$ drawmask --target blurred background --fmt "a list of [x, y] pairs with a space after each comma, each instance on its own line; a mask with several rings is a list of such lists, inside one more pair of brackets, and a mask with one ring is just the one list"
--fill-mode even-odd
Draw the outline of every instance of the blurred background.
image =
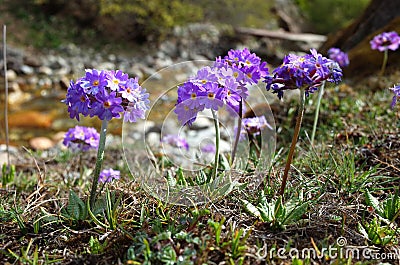
[[[86, 68], [109, 69], [119, 69], [133, 76], [138, 76], [141, 82], [159, 70], [172, 64], [188, 60], [214, 60], [216, 56], [224, 56], [229, 49], [247, 47], [268, 62], [271, 67], [280, 63], [284, 55], [290, 52], [306, 52], [311, 48], [327, 49], [322, 46], [330, 40], [334, 44], [346, 44], [337, 40], [345, 29], [351, 27], [371, 3], [379, 1], [359, 0], [206, 0], [199, 1], [179, 0], [126, 0], [0, 0], [0, 24], [7, 25], [7, 62], [10, 97], [9, 107], [10, 140], [13, 145], [28, 145], [37, 149], [45, 149], [57, 142], [68, 128], [75, 125], [77, 121], [69, 119], [66, 107], [60, 102], [65, 96], [69, 80], [80, 77]], [[4, 105], [4, 68], [1, 60], [0, 71], [1, 110]], [[0, 145], [5, 143], [4, 116], [0, 114]], [[82, 119], [85, 125], [99, 126], [95, 119]], [[121, 132], [121, 124], [117, 123], [111, 130], [117, 134]], [[153, 97], [157, 97], [157, 91], [150, 91]], [[159, 76], [160, 81], [169, 77]], [[382, 27], [383, 21], [374, 30]], [[348, 50], [354, 47], [348, 45]]]

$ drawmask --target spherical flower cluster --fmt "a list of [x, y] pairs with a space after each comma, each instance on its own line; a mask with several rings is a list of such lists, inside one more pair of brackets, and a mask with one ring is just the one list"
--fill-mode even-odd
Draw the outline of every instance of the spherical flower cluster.
[[[239, 70], [243, 75], [244, 73], [244, 77], [240, 78], [238, 81], [244, 82], [244, 87], [246, 87], [246, 83], [249, 84], [257, 84], [259, 80], [268, 74], [267, 62], [262, 62], [260, 57], [258, 57], [255, 53], [251, 53], [246, 47], [242, 50], [235, 50], [231, 49], [228, 53], [223, 59], [221, 57], [217, 57], [214, 66], [225, 68], [229, 65], [232, 69]], [[235, 73], [237, 75], [239, 74]]]
[[240, 102], [248, 96], [248, 86], [256, 83], [263, 77], [267, 75], [268, 71], [266, 67], [266, 63], [261, 63], [261, 59], [254, 54], [250, 53], [247, 48], [243, 50], [232, 50], [223, 58], [217, 58], [213, 66], [204, 67], [198, 71], [196, 76], [192, 77], [181, 86], [178, 87], [178, 98], [175, 110], [179, 121], [184, 125], [191, 125], [197, 117], [197, 113], [205, 109], [211, 109], [216, 111], [225, 105], [231, 110], [238, 113], [240, 108]]
[[341, 68], [346, 67], [349, 65], [349, 61], [348, 54], [342, 51], [338, 48], [330, 48], [328, 51], [328, 58], [338, 63]]
[[384, 32], [378, 35], [377, 35], [370, 41], [371, 49], [376, 50], [378, 50], [382, 52], [388, 50], [388, 49], [393, 50], [397, 50], [400, 44], [400, 37], [397, 32], [393, 31], [389, 32]]
[[311, 49], [311, 54], [307, 54], [303, 56], [299, 56], [292, 54], [285, 56], [282, 65], [273, 71], [272, 75], [265, 77], [266, 89], [268, 90], [272, 89], [273, 93], [277, 93], [278, 97], [282, 99], [284, 90], [292, 89], [305, 88], [306, 95], [313, 92], [325, 81], [338, 83], [341, 79], [342, 75], [342, 70], [338, 63], [319, 54], [315, 49]]
[[87, 69], [85, 76], [79, 79], [75, 82], [71, 81], [68, 89], [66, 98], [63, 102], [67, 104], [70, 118], [75, 118], [79, 121], [80, 115], [93, 117], [96, 116], [103, 120], [110, 120], [113, 118], [121, 118], [122, 112], [124, 121], [131, 122], [136, 122], [137, 119], [145, 117], [145, 111], [149, 109], [149, 94], [138, 83], [138, 78], [129, 78], [128, 75], [119, 70], [115, 71], [101, 71], [94, 69]]
[[162, 142], [174, 147], [179, 148], [183, 148], [187, 150], [189, 149], [189, 146], [187, 142], [184, 138], [177, 135], [169, 134], [164, 136], [163, 137], [161, 141]]
[[272, 130], [272, 129], [271, 125], [266, 120], [265, 116], [256, 116], [258, 117], [246, 118], [242, 119], [242, 126], [239, 138], [240, 140], [244, 140], [246, 135], [256, 136], [260, 134], [263, 129], [268, 128]]
[[394, 87], [390, 88], [389, 88], [392, 92], [393, 90], [394, 95], [392, 100], [391, 107], [394, 108], [397, 102], [397, 101], [400, 97], [400, 85], [395, 85]]
[[111, 169], [105, 169], [101, 171], [99, 177], [98, 182], [103, 183], [108, 183], [116, 179], [116, 180], [120, 179], [120, 171], [116, 170], [114, 170], [110, 168]]
[[87, 151], [91, 149], [97, 149], [99, 144], [99, 134], [96, 130], [95, 128], [90, 127], [78, 126], [73, 127], [75, 128], [70, 128], [65, 135], [63, 140], [63, 144], [69, 148], [74, 151]]

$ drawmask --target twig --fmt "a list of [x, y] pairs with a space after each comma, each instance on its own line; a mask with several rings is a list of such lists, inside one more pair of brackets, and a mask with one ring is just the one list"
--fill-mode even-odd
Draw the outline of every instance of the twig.
[[6, 144], [7, 164], [7, 172], [8, 170], [9, 172], [11, 163], [10, 164], [9, 145], [9, 138], [8, 117], [8, 84], [7, 67], [6, 46], [6, 25], [3, 25], [3, 64], [4, 64], [3, 68], [4, 72], [5, 92], [5, 99], [4, 118], [5, 124]]

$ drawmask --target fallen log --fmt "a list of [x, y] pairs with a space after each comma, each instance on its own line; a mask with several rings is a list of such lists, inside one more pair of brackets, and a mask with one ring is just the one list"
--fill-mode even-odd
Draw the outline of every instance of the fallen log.
[[294, 33], [281, 30], [277, 30], [273, 31], [274, 30], [259, 29], [251, 28], [239, 27], [234, 30], [238, 34], [250, 35], [260, 37], [279, 39], [293, 41], [297, 41], [309, 43], [315, 43], [320, 44], [324, 43], [327, 39], [326, 35], [321, 35], [309, 33]]

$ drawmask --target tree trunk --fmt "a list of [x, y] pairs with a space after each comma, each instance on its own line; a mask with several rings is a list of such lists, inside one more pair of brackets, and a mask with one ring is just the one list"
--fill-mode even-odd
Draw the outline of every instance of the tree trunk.
[[322, 46], [321, 51], [325, 51], [331, 47], [339, 47], [344, 50], [350, 50], [362, 41], [369, 35], [386, 26], [396, 18], [400, 16], [400, 0], [372, 0], [365, 10], [363, 14], [351, 24], [334, 35], [328, 37], [328, 41]]
[[[400, 0], [372, 0], [362, 15], [347, 27], [332, 35], [328, 36], [328, 40], [321, 46], [320, 51], [325, 54], [330, 47], [337, 47], [349, 53], [350, 64], [348, 68], [344, 69], [345, 76], [358, 77], [362, 77], [379, 71], [383, 60], [383, 53], [376, 50], [372, 50], [370, 46], [370, 42], [374, 36], [383, 32], [394, 31], [400, 33]], [[389, 51], [388, 67], [393, 66], [397, 66], [400, 59], [400, 52]], [[386, 73], [390, 72], [390, 69], [387, 69]]]

